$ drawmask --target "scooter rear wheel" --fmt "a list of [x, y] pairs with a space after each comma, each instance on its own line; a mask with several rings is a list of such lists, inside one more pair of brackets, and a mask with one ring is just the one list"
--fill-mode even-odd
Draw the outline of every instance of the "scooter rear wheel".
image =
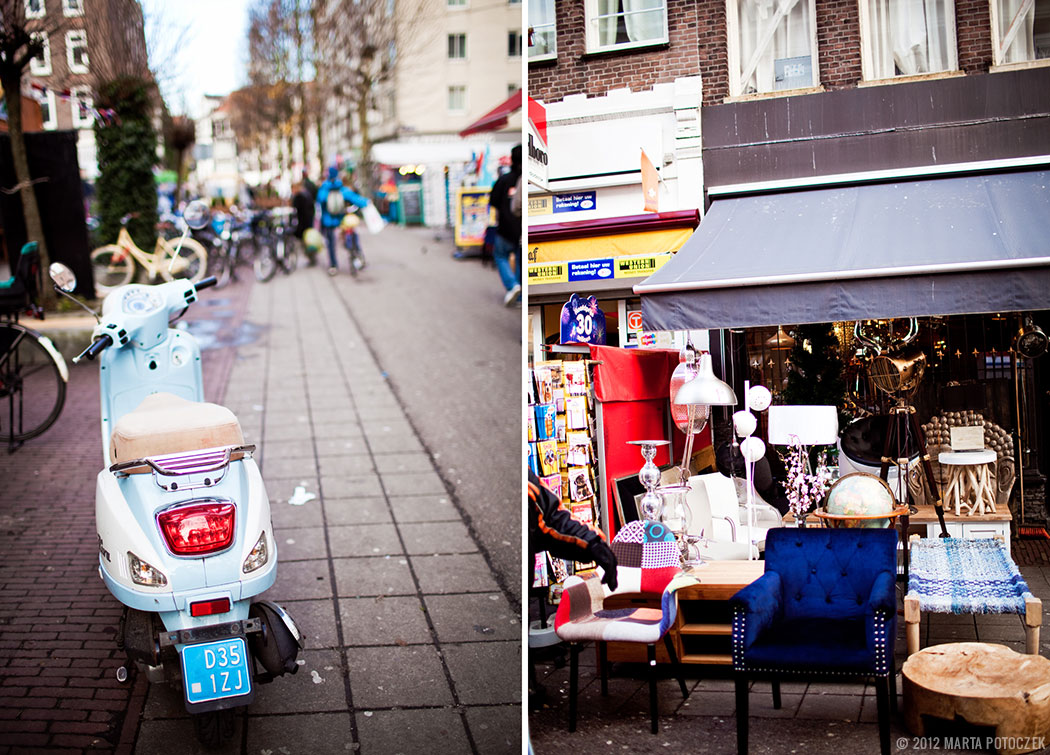
[[234, 711], [229, 709], [197, 714], [192, 716], [198, 741], [206, 748], [215, 749], [220, 747], [233, 736], [235, 730]]

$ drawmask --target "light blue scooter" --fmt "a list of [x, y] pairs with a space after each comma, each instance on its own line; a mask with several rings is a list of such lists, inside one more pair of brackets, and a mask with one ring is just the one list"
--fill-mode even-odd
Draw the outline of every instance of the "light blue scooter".
[[[253, 455], [256, 447], [245, 443], [236, 417], [227, 408], [204, 402], [199, 347], [193, 335], [168, 326], [196, 300], [199, 291], [216, 283], [213, 277], [195, 283], [181, 279], [154, 286], [131, 284], [116, 289], [107, 296], [90, 346], [72, 361], [99, 358], [104, 468], [97, 477], [96, 508], [100, 575], [110, 591], [125, 607], [116, 643], [151, 681], [171, 681], [182, 688], [186, 709], [192, 713], [201, 742], [215, 747], [234, 732], [231, 709], [251, 703], [256, 685], [295, 671], [302, 637], [290, 615], [274, 602], [250, 600], [270, 587], [276, 579], [277, 555], [267, 494]], [[58, 290], [69, 293], [76, 285], [70, 270], [56, 262], [50, 273]], [[127, 667], [119, 668], [118, 680], [127, 680]]]

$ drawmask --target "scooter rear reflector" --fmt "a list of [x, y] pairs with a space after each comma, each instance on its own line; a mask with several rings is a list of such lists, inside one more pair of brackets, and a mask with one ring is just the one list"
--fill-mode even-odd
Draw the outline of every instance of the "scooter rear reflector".
[[199, 556], [224, 550], [232, 544], [235, 530], [235, 506], [231, 503], [208, 498], [205, 502], [193, 502], [176, 506], [165, 510], [157, 515], [157, 520], [167, 545], [173, 554], [179, 556]]
[[221, 614], [229, 611], [231, 605], [229, 597], [212, 600], [195, 602], [190, 604], [190, 612], [193, 617]]

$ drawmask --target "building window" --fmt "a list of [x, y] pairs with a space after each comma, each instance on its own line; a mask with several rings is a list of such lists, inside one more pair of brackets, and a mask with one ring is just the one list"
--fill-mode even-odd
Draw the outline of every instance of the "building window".
[[529, 26], [528, 56], [530, 60], [537, 60], [552, 59], [556, 57], [556, 33], [555, 0], [530, 0], [527, 7]]
[[79, 16], [83, 15], [83, 0], [63, 0], [63, 12], [65, 16]]
[[465, 60], [467, 56], [466, 49], [466, 34], [462, 33], [448, 34], [448, 59], [453, 60]]
[[448, 109], [450, 113], [462, 113], [466, 111], [466, 85], [450, 85], [448, 88]]
[[82, 74], [88, 72], [89, 66], [87, 47], [86, 34], [84, 30], [67, 31], [66, 38], [66, 47], [68, 67], [70, 72]]
[[862, 43], [862, 69], [865, 80], [875, 80], [955, 70], [957, 66], [957, 57], [954, 0], [927, 0], [923, 2], [894, 0], [860, 0], [860, 23]]
[[57, 127], [56, 97], [54, 91], [48, 90], [44, 94], [44, 98], [41, 102], [42, 124], [43, 130], [55, 130]]
[[507, 85], [507, 94], [508, 98], [516, 93], [521, 90], [521, 83], [512, 82]]
[[30, 35], [32, 39], [42, 41], [43, 45], [42, 52], [30, 60], [30, 74], [37, 76], [47, 76], [51, 74], [51, 65], [49, 39], [47, 32], [34, 32]]
[[76, 87], [71, 90], [71, 102], [72, 121], [74, 128], [89, 128], [94, 125], [93, 102], [90, 91], [87, 87]]
[[1002, 65], [1050, 58], [1050, 0], [991, 0], [991, 22], [992, 26], [994, 65]]
[[467, 8], [467, 0], [447, 0], [447, 8]]
[[666, 5], [664, 0], [585, 0], [587, 23], [586, 27], [587, 51], [592, 52], [664, 43], [668, 42]]
[[512, 58], [520, 58], [522, 53], [522, 39], [521, 32], [517, 29], [508, 31], [508, 56]]
[[818, 84], [818, 71], [815, 16], [815, 0], [727, 0], [727, 31], [731, 96], [736, 96], [812, 87]]
[[45, 4], [45, 0], [25, 0], [25, 15], [27, 19], [44, 17], [46, 11]]

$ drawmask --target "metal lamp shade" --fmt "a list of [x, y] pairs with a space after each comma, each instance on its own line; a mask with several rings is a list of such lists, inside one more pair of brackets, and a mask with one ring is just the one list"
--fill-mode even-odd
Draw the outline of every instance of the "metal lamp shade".
[[687, 405], [728, 406], [736, 405], [737, 399], [732, 387], [715, 376], [713, 371], [711, 355], [706, 353], [701, 355], [697, 375], [682, 386], [675, 395], [673, 403]]

